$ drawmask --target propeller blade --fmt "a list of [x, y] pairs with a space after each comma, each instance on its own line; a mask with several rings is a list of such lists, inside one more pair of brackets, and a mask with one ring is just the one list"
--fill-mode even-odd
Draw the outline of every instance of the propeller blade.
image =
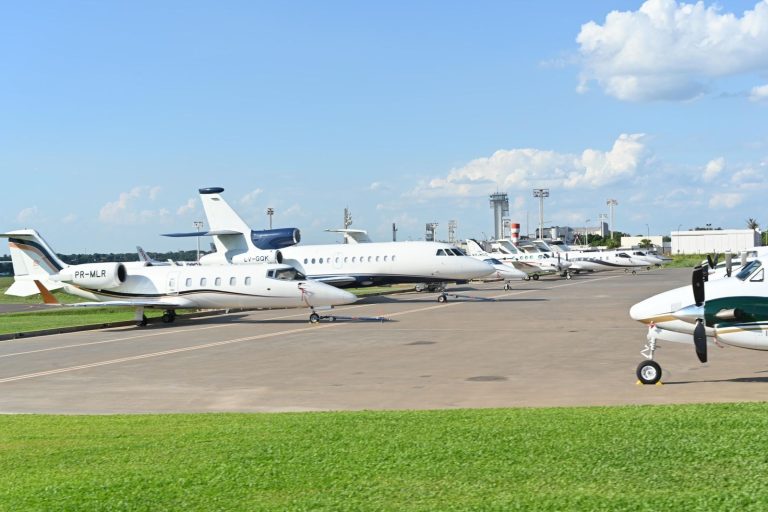
[[692, 285], [695, 302], [697, 306], [703, 305], [705, 301], [705, 296], [704, 285], [707, 269], [700, 266], [694, 268], [692, 276]]
[[732, 254], [730, 253], [726, 253], [725, 257], [726, 261], [726, 275], [727, 277], [731, 277], [732, 273]]
[[714, 262], [713, 259], [711, 255], [707, 254], [707, 255], [706, 259], [709, 267], [710, 268], [714, 269], [716, 265], [716, 258]]
[[695, 326], [693, 335], [696, 354], [701, 363], [707, 363], [707, 338], [704, 324], [702, 320], [698, 319]]

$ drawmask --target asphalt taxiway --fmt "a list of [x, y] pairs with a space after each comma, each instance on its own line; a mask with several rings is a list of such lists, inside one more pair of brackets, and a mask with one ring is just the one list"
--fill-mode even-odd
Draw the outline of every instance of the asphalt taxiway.
[[691, 345], [665, 343], [655, 354], [664, 372], [661, 386], [637, 386], [635, 375], [647, 329], [627, 316], [631, 305], [651, 295], [690, 282], [689, 269], [662, 269], [633, 275], [618, 273], [583, 275], [567, 280], [549, 278], [513, 284], [512, 290], [504, 291], [500, 282], [454, 287], [450, 292], [465, 296], [438, 305], [435, 294], [409, 293], [369, 298], [356, 304], [334, 310], [335, 315], [357, 317], [385, 316], [389, 321], [343, 321], [309, 324], [307, 310], [255, 311], [152, 325], [145, 328], [125, 327], [5, 341], [0, 344], [0, 413], [98, 413], [411, 409], [683, 403], [764, 400], [768, 394], [768, 353], [727, 348], [710, 350], [710, 363], [700, 365]]

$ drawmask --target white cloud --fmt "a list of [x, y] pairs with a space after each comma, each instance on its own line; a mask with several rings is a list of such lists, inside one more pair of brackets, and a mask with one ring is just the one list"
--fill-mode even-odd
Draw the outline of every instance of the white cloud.
[[23, 223], [34, 222], [39, 221], [39, 211], [36, 205], [31, 207], [25, 208], [20, 211], [17, 216], [18, 222]]
[[709, 208], [723, 208], [730, 209], [739, 205], [743, 200], [743, 194], [737, 193], [716, 193], [709, 199]]
[[149, 189], [149, 193], [148, 193], [150, 200], [155, 200], [159, 195], [162, 189], [162, 187], [158, 186], [156, 186]]
[[384, 183], [379, 181], [378, 181], [371, 183], [368, 188], [369, 190], [373, 191], [386, 190], [390, 190], [390, 187]]
[[768, 101], [768, 84], [760, 86], [756, 86], [751, 89], [749, 99], [754, 102], [759, 102]]
[[705, 182], [709, 182], [713, 180], [716, 176], [720, 174], [725, 167], [725, 160], [722, 156], [721, 158], [714, 159], [708, 162], [705, 167], [703, 177]]
[[99, 220], [104, 223], [121, 225], [142, 224], [166, 219], [170, 216], [168, 210], [163, 208], [158, 210], [146, 209], [139, 209], [136, 204], [145, 198], [151, 200], [156, 197], [160, 189], [159, 187], [138, 186], [133, 188], [129, 191], [120, 193], [117, 200], [106, 204], [101, 209], [99, 215]]
[[552, 151], [529, 148], [523, 149], [499, 150], [489, 157], [474, 159], [461, 168], [450, 171], [447, 176], [421, 183], [407, 195], [428, 199], [434, 197], [469, 197], [483, 195], [494, 191], [535, 186], [565, 187], [570, 188], [583, 186], [598, 187], [630, 177], [635, 173], [645, 150], [642, 134], [622, 134], [614, 143], [612, 149], [606, 152], [592, 149], [584, 150], [581, 155], [559, 153]]
[[256, 199], [264, 190], [257, 188], [243, 196], [239, 201], [241, 205], [250, 205], [254, 203]]
[[196, 211], [196, 207], [197, 203], [194, 198], [190, 198], [184, 205], [180, 206], [177, 210], [177, 215], [181, 216], [189, 214]]
[[73, 223], [78, 220], [78, 215], [74, 214], [75, 213], [71, 213], [61, 218], [61, 222], [64, 224], [69, 224]]
[[678, 3], [674, 0], [648, 0], [636, 11], [610, 11], [602, 25], [594, 21], [583, 24], [577, 38], [582, 58], [579, 92], [586, 91], [589, 82], [594, 81], [608, 94], [622, 100], [635, 101], [660, 100], [689, 100], [703, 94], [718, 77], [768, 71], [768, 0], [759, 1], [752, 10], [745, 11], [741, 17], [731, 13], [722, 13], [716, 4], [708, 7], [701, 1], [694, 4]]

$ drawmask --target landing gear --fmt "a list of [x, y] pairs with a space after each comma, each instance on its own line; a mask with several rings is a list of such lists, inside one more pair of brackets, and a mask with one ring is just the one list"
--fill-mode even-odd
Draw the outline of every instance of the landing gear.
[[338, 319], [334, 316], [322, 316], [313, 311], [310, 315], [309, 320], [310, 323], [314, 324], [318, 323], [322, 320], [326, 320], [329, 322], [334, 322]]
[[137, 326], [139, 327], [143, 327], [147, 325], [148, 324], [148, 320], [146, 316], [142, 314], [141, 317], [142, 318], [137, 321]]
[[165, 311], [162, 316], [162, 322], [165, 323], [170, 323], [174, 322], [176, 318], [176, 314], [175, 310], [165, 310]]
[[148, 322], [147, 318], [144, 314], [144, 307], [143, 306], [139, 307], [136, 307], [135, 312], [135, 316], [134, 318], [137, 326], [142, 327], [146, 326]]
[[538, 274], [534, 274], [531, 276], [533, 280], [538, 281], [540, 276]]
[[438, 303], [443, 303], [447, 302], [448, 299], [446, 295], [444, 294], [440, 294], [437, 299]]
[[504, 286], [504, 290], [507, 291], [511, 290], [511, 287], [509, 283], [505, 283]]
[[636, 375], [640, 383], [647, 385], [651, 385], [659, 383], [662, 375], [662, 371], [661, 367], [657, 362], [653, 360], [654, 353], [656, 349], [656, 329], [655, 325], [651, 324], [647, 335], [647, 343], [641, 353], [646, 359], [639, 364], [636, 370]]
[[642, 384], [647, 385], [652, 385], [657, 383], [661, 380], [662, 371], [660, 365], [656, 362], [652, 360], [647, 360], [640, 363], [637, 368], [636, 373], [637, 377]]
[[632, 275], [636, 275], [637, 271], [636, 273], [636, 270], [632, 270], [631, 273]]
[[568, 280], [570, 280], [572, 277], [571, 272], [567, 271], [566, 271], [561, 274], [561, 277], [563, 277]]

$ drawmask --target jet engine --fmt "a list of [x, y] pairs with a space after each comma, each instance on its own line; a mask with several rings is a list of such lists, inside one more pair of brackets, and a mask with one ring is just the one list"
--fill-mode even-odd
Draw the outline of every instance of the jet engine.
[[300, 230], [296, 228], [280, 228], [275, 229], [256, 231], [251, 231], [251, 239], [254, 245], [259, 249], [266, 251], [279, 249], [297, 244], [301, 239]]
[[107, 289], [116, 288], [126, 281], [127, 273], [125, 266], [121, 263], [112, 262], [114, 263], [99, 263], [75, 265], [64, 268], [57, 275], [51, 276], [51, 280], [68, 282], [90, 288], [103, 289]]

